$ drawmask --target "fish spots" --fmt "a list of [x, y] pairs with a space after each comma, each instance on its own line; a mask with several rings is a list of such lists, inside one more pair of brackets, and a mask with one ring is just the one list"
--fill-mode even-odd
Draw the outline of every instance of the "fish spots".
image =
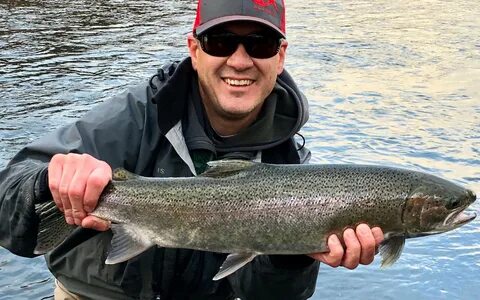
[[[262, 164], [255, 164], [250, 167], [227, 176], [183, 178], [165, 178], [130, 180], [115, 184], [115, 191], [105, 197], [104, 204], [116, 218], [123, 220], [133, 219], [144, 227], [157, 234], [164, 234], [165, 238], [157, 238], [164, 243], [178, 243], [177, 247], [185, 247], [195, 249], [206, 249], [218, 252], [241, 252], [246, 249], [264, 253], [310, 253], [320, 249], [331, 232], [340, 232], [345, 228], [353, 228], [360, 223], [366, 223], [372, 226], [379, 226], [386, 232], [403, 232], [402, 213], [406, 197], [423, 180], [415, 172], [383, 167], [351, 165], [288, 165], [278, 166]], [[417, 215], [422, 214], [420, 198], [405, 212]], [[430, 209], [432, 218], [442, 212]]]

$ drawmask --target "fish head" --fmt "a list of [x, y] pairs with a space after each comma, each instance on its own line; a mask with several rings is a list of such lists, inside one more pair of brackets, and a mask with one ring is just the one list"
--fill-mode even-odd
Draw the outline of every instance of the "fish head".
[[455, 229], [473, 220], [476, 216], [475, 212], [464, 212], [465, 209], [476, 200], [476, 196], [474, 192], [449, 181], [433, 176], [428, 176], [418, 181], [418, 185], [413, 188], [412, 192], [407, 198], [403, 212], [402, 220], [408, 237], [417, 237], [441, 233]]

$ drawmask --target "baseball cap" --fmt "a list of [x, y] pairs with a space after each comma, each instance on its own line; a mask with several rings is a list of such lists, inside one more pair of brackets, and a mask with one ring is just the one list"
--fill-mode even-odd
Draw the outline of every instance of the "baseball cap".
[[199, 35], [211, 28], [220, 24], [235, 21], [251, 21], [263, 24], [271, 28], [281, 35], [281, 37], [286, 38], [285, 13], [285, 5], [284, 0], [198, 0], [197, 13], [193, 29], [193, 32]]

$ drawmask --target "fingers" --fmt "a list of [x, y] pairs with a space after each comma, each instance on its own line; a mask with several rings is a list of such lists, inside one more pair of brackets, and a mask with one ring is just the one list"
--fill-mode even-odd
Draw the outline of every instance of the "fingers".
[[376, 249], [384, 240], [384, 235], [382, 229], [378, 227], [375, 227], [371, 229], [375, 240], [376, 245]]
[[376, 251], [376, 243], [375, 238], [372, 231], [368, 225], [364, 224], [359, 224], [356, 229], [356, 235], [361, 246], [361, 250], [359, 263], [365, 265], [371, 264], [373, 262]]
[[62, 176], [64, 156], [56, 154], [58, 155], [53, 156], [49, 164], [48, 169], [48, 178], [49, 188], [53, 197], [54, 201], [59, 209], [64, 213], [63, 203], [60, 196], [59, 188]]
[[377, 227], [371, 228], [365, 224], [359, 224], [354, 231], [350, 228], [345, 230], [343, 234], [343, 238], [345, 246], [343, 246], [336, 235], [330, 235], [328, 242], [328, 246], [331, 252], [311, 254], [311, 257], [320, 261], [333, 267], [343, 266], [349, 269], [355, 269], [359, 264], [367, 265], [373, 262], [376, 251], [377, 248], [384, 239], [382, 230]]
[[69, 195], [69, 190], [71, 179], [75, 173], [75, 168], [69, 162], [68, 156], [64, 161], [62, 169], [62, 173], [60, 181], [60, 184], [58, 189], [64, 211], [65, 218], [68, 224], [73, 225], [74, 223], [73, 215], [72, 210], [72, 206]]
[[345, 267], [349, 269], [355, 269], [359, 265], [362, 251], [362, 246], [359, 241], [353, 229], [349, 228], [344, 231], [344, 240], [346, 248], [345, 253], [342, 264]]
[[355, 230], [351, 229], [347, 229], [344, 233], [344, 240], [346, 247], [346, 253], [342, 265], [349, 269], [355, 269], [359, 264], [366, 265], [370, 264], [374, 261], [374, 257], [376, 253], [376, 249], [383, 239], [383, 233], [380, 228], [376, 227], [373, 231], [367, 224], [359, 224]]
[[[111, 179], [112, 173], [108, 164], [89, 155], [71, 154], [58, 154], [53, 157], [48, 167], [49, 187], [55, 202], [59, 209], [63, 211], [65, 215], [66, 223], [71, 224], [82, 225], [83, 221], [89, 213], [93, 211], [103, 190]], [[106, 225], [96, 220], [99, 225], [92, 225], [88, 220], [86, 223], [89, 228], [98, 228], [103, 229]]]
[[337, 267], [341, 265], [344, 254], [344, 249], [339, 239], [336, 235], [331, 235], [328, 240], [327, 244], [330, 251], [326, 253], [318, 253], [310, 254], [309, 256], [328, 265], [332, 267]]
[[85, 191], [86, 188], [84, 184], [87, 180], [89, 175], [89, 171], [86, 165], [82, 165], [76, 170], [71, 181], [69, 185], [68, 194], [68, 201], [71, 201], [71, 211], [76, 225], [81, 225], [82, 219], [86, 217], [86, 211], [85, 213], [83, 202]]
[[99, 198], [103, 190], [108, 183], [112, 179], [111, 170], [107, 163], [103, 163], [90, 173], [87, 180], [87, 184], [84, 197], [84, 208], [87, 213], [91, 213], [95, 208], [97, 204]]

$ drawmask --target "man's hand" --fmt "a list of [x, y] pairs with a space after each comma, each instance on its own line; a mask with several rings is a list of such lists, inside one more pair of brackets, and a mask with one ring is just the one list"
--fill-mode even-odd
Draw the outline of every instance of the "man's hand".
[[90, 228], [102, 231], [108, 230], [110, 225], [109, 222], [92, 216], [86, 216], [96, 208], [99, 198], [103, 190], [112, 178], [112, 171], [109, 165], [105, 162], [98, 160], [91, 156], [86, 154], [56, 154], [51, 160], [48, 169], [48, 175], [49, 187], [56, 205], [64, 213], [67, 224], [75, 224], [86, 228]]
[[328, 246], [331, 252], [323, 253], [318, 253], [310, 254], [309, 256], [324, 263], [333, 267], [343, 266], [349, 269], [355, 269], [360, 264], [367, 265], [373, 262], [377, 248], [384, 239], [382, 230], [377, 227], [371, 228], [365, 224], [361, 224], [356, 227], [355, 231], [352, 229], [348, 229], [344, 231], [343, 236], [345, 248], [342, 245], [339, 239], [336, 235], [331, 235], [328, 240]]

